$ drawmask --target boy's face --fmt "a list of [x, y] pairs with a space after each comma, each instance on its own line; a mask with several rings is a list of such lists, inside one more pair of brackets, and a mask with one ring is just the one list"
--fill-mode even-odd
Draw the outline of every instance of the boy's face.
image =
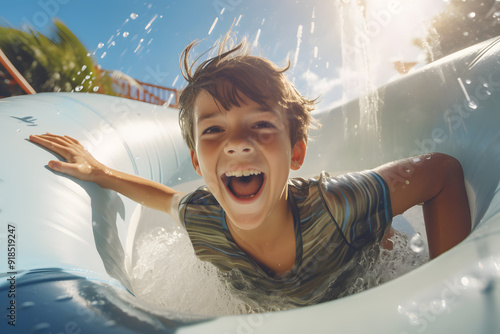
[[287, 210], [287, 184], [290, 168], [299, 169], [305, 157], [305, 144], [302, 140], [291, 148], [287, 119], [284, 112], [276, 108], [272, 110], [265, 110], [260, 105], [241, 94], [240, 107], [233, 106], [230, 110], [225, 110], [217, 104], [210, 94], [203, 90], [197, 96], [194, 106], [194, 135], [197, 151], [191, 151], [192, 163], [197, 173], [203, 177], [207, 186], [224, 209], [233, 226], [246, 230], [255, 229], [269, 219], [280, 219], [280, 215]]

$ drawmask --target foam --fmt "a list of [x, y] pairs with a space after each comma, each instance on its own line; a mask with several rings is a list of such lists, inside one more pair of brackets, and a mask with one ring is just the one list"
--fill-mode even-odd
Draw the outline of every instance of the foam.
[[[289, 309], [295, 307], [285, 301], [279, 294], [259, 296], [258, 303], [244, 297], [246, 293], [253, 294], [253, 290], [249, 287], [242, 291], [234, 292], [223, 274], [214, 266], [197, 258], [186, 232], [178, 227], [167, 226], [156, 228], [139, 236], [136, 243], [138, 258], [131, 275], [131, 283], [136, 296], [156, 306], [172, 311], [209, 316], [275, 311]], [[416, 248], [418, 252], [413, 251], [410, 240], [418, 238], [396, 231], [392, 239], [394, 243], [393, 251], [385, 250], [376, 245], [365, 250], [357, 264], [363, 274], [347, 284], [347, 288], [343, 287], [341, 291], [333, 291], [336, 298], [344, 297], [371, 288], [400, 276], [427, 262], [428, 254], [424, 248]], [[337, 276], [333, 275], [325, 286], [325, 294], [335, 286]]]
[[131, 282], [135, 295], [152, 304], [165, 309], [185, 313], [190, 313], [209, 316], [215, 316], [229, 314], [240, 314], [245, 312], [245, 304], [232, 294], [228, 285], [222, 278], [216, 267], [209, 263], [199, 260], [195, 255], [187, 233], [181, 229], [171, 230], [159, 227], [140, 236], [137, 242], [137, 249], [138, 259], [132, 271]]

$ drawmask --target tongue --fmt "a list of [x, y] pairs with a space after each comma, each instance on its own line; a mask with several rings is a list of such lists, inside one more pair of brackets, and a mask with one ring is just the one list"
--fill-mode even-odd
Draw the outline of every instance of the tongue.
[[263, 180], [261, 175], [250, 175], [252, 176], [240, 177], [230, 177], [229, 188], [235, 196], [242, 198], [246, 198], [256, 194], [259, 190], [262, 185]]

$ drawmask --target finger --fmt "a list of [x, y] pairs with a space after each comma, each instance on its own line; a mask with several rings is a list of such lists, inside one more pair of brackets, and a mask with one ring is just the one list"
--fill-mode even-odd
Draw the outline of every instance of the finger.
[[45, 138], [61, 145], [66, 146], [71, 146], [73, 147], [78, 146], [82, 146], [78, 143], [75, 143], [64, 136], [57, 136], [53, 135], [55, 136], [44, 136], [44, 138]]
[[77, 141], [72, 138], [72, 137], [65, 135], [59, 135], [48, 133], [45, 134], [41, 136], [44, 136], [52, 138], [56, 138], [64, 140], [68, 140], [69, 142], [70, 140]]
[[75, 170], [77, 170], [77, 167], [73, 164], [67, 162], [54, 160], [50, 160], [48, 164], [48, 167], [54, 171], [70, 175], [74, 176], [73, 175]]
[[55, 134], [45, 133], [47, 134], [39, 135], [39, 137], [52, 141], [56, 142], [63, 145], [67, 145], [80, 144], [75, 140], [69, 140], [73, 138], [67, 136], [53, 135]]
[[64, 136], [65, 139], [75, 144], [80, 145], [81, 145], [79, 141], [69, 136]]
[[76, 148], [76, 147], [84, 149], [83, 148], [83, 146], [76, 140], [72, 138], [67, 136], [62, 136], [49, 134], [45, 134], [43, 135], [34, 135], [30, 136], [30, 140], [35, 139], [34, 141], [39, 140], [43, 140], [43, 143], [48, 143], [46, 142], [55, 143], [64, 146]]
[[68, 146], [77, 147], [80, 149], [85, 150], [85, 147], [77, 140], [69, 136], [65, 136], [67, 135], [63, 136], [57, 136], [54, 140], [61, 144], [68, 145]]
[[67, 147], [66, 145], [62, 145], [58, 143], [53, 140], [45, 139], [44, 137], [40, 136], [30, 136], [30, 140], [35, 143], [40, 145], [60, 155], [65, 158], [72, 154], [72, 149]]

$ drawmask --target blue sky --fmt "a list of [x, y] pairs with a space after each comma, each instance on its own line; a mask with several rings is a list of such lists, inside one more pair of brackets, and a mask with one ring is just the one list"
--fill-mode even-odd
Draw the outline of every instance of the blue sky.
[[[0, 10], [0, 23], [18, 28], [28, 25], [44, 34], [49, 34], [52, 16], [61, 19], [83, 43], [102, 67], [109, 70], [119, 70], [139, 80], [170, 87], [182, 88], [184, 83], [179, 70], [179, 57], [184, 47], [194, 39], [202, 40], [196, 51], [200, 54], [209, 48], [234, 24], [233, 30], [240, 39], [244, 35], [255, 45], [254, 53], [268, 58], [280, 66], [285, 65], [288, 59], [293, 63], [288, 75], [302, 93], [312, 98], [321, 94], [321, 107], [327, 107], [339, 102], [343, 93], [341, 84], [345, 77], [352, 77], [356, 69], [342, 69], [340, 41], [340, 18], [334, 0], [180, 0], [176, 1], [166, 0], [18, 0], [3, 4]], [[423, 22], [442, 9], [442, 3], [429, 0], [367, 0], [374, 14], [367, 19], [381, 30], [372, 39], [373, 44], [378, 45], [377, 60], [381, 63], [373, 65], [375, 81], [382, 83], [398, 74], [391, 69], [391, 62], [394, 57], [409, 61], [417, 60], [420, 52], [412, 47], [410, 41], [423, 26]], [[385, 18], [376, 14], [389, 13]], [[396, 31], [399, 37], [394, 44]], [[384, 44], [389, 39], [392, 45]]]

